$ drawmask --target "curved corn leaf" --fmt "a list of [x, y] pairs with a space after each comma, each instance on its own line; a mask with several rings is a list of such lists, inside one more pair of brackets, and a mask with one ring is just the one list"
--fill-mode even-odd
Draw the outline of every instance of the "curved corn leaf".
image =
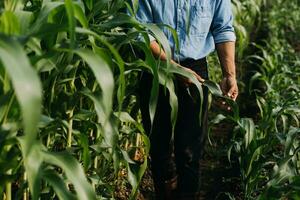
[[[145, 43], [141, 42], [137, 42], [137, 44], [136, 45], [143, 50], [146, 55], [145, 62], [145, 66], [152, 70], [150, 71], [153, 75], [153, 77], [151, 91], [149, 102], [149, 112], [151, 124], [151, 131], [149, 132], [152, 132], [152, 127], [156, 110], [157, 106], [158, 97], [159, 93], [159, 82], [158, 67], [153, 56], [153, 55], [149, 50]], [[144, 36], [145, 38], [147, 37], [145, 36]]]
[[168, 73], [171, 73], [180, 75], [191, 80], [191, 81], [196, 87], [199, 93], [200, 106], [199, 113], [199, 122], [201, 125], [202, 119], [202, 114], [203, 96], [203, 91], [201, 83], [200, 83], [192, 73], [177, 65], [175, 65], [171, 64], [169, 68], [166, 69], [162, 68], [160, 69], [165, 70], [167, 70]]
[[165, 85], [168, 90], [169, 94], [169, 102], [171, 109], [171, 115], [172, 133], [172, 141], [174, 138], [174, 132], [177, 118], [178, 110], [178, 100], [175, 92], [175, 88], [173, 80], [171, 76], [165, 73], [165, 71], [161, 70], [159, 72], [159, 80], [162, 85]]
[[205, 80], [203, 84], [205, 86], [206, 86], [213, 95], [219, 97], [225, 97], [222, 94], [222, 92], [218, 84], [214, 82], [209, 80]]
[[74, 15], [75, 11], [73, 10], [75, 10], [74, 5], [72, 0], [65, 0], [65, 7], [67, 12], [69, 28], [70, 41], [70, 45], [71, 49], [73, 49], [75, 44], [75, 29], [76, 23]]
[[172, 56], [172, 54], [168, 39], [167, 38], [163, 32], [157, 25], [153, 24], [144, 24], [143, 26], [149, 30], [153, 33], [153, 35], [156, 39], [162, 46], [167, 58], [167, 67], [171, 66], [170, 65], [170, 63]]
[[118, 104], [119, 106], [119, 112], [121, 109], [122, 104], [125, 94], [125, 75], [124, 70], [125, 72], [124, 63], [124, 62], [122, 58], [118, 52], [114, 47], [113, 45], [106, 41], [102, 38], [96, 33], [90, 30], [82, 28], [77, 28], [76, 30], [78, 33], [85, 34], [93, 36], [97, 40], [104, 44], [111, 52], [112, 54], [115, 58], [120, 71], [119, 80], [119, 85], [117, 93]]
[[33, 35], [39, 32], [43, 25], [47, 22], [49, 14], [54, 10], [65, 4], [62, 2], [57, 1], [53, 2], [49, 1], [43, 1], [43, 3], [41, 11], [40, 11], [36, 21], [35, 22], [31, 28], [28, 35]]
[[88, 28], [88, 22], [86, 18], [85, 14], [82, 8], [77, 4], [73, 4], [74, 8], [73, 6], [74, 10], [74, 14], [76, 18], [81, 24], [84, 28]]
[[90, 67], [91, 68], [102, 91], [102, 107], [103, 107], [106, 118], [108, 118], [112, 111], [112, 105], [114, 86], [114, 80], [113, 75], [108, 65], [105, 61], [105, 60], [91, 51], [86, 49], [80, 49], [75, 51], [75, 53], [79, 55]]
[[118, 139], [118, 133], [116, 129], [113, 125], [110, 118], [107, 118], [105, 114], [103, 106], [99, 100], [99, 98], [95, 97], [89, 90], [85, 89], [82, 93], [87, 96], [93, 101], [95, 109], [97, 113], [99, 122], [102, 126], [101, 128], [103, 133], [103, 136], [108, 148], [112, 148], [113, 149], [116, 147]]
[[20, 33], [22, 34], [26, 34], [28, 30], [29, 29], [34, 16], [32, 12], [22, 11], [18, 11], [16, 12], [15, 13], [15, 14], [17, 17], [20, 23]]
[[254, 138], [255, 140], [255, 126], [253, 120], [249, 118], [242, 118], [239, 123], [239, 126], [245, 131], [244, 136], [245, 148], [246, 150], [250, 144], [251, 143]]
[[160, 26], [164, 27], [168, 28], [168, 29], [172, 34], [175, 46], [175, 50], [174, 51], [178, 53], [179, 53], [180, 48], [179, 43], [180, 45], [179, 40], [179, 38], [175, 29], [170, 26], [166, 24], [158, 24], [159, 28]]
[[32, 67], [23, 49], [16, 40], [2, 35], [0, 35], [0, 59], [3, 64], [3, 66], [10, 77], [19, 103], [21, 108], [25, 135], [24, 153], [25, 158], [36, 138], [37, 132], [37, 126], [41, 116], [41, 109], [42, 93], [41, 84], [39, 78], [37, 74]]
[[106, 29], [110, 30], [114, 28], [119, 27], [119, 26], [127, 24], [135, 26], [140, 26], [140, 24], [137, 20], [130, 16], [124, 13], [120, 13], [120, 14], [113, 15], [111, 18], [103, 23], [99, 24], [98, 28], [99, 27], [101, 29]]
[[28, 148], [28, 142], [26, 137], [21, 137], [23, 138], [18, 138], [18, 139], [20, 143], [23, 156], [24, 164], [25, 168], [28, 178], [29, 186], [32, 197], [33, 200], [37, 200], [39, 196], [40, 192], [41, 172], [41, 167], [43, 160], [43, 159], [40, 153], [42, 151], [42, 147], [39, 142], [36, 141], [38, 140], [33, 140], [30, 145], [30, 151], [26, 151]]
[[131, 0], [134, 13], [135, 15], [137, 13], [139, 5], [139, 0]]
[[14, 12], [10, 11], [5, 11], [1, 14], [0, 21], [0, 31], [8, 35], [19, 35], [21, 31], [21, 25], [17, 17]]
[[44, 179], [51, 185], [59, 198], [59, 199], [64, 200], [75, 200], [76, 198], [76, 196], [71, 193], [67, 188], [65, 183], [59, 175], [52, 170], [44, 170], [42, 174], [43, 178]]
[[56, 153], [45, 151], [41, 151], [41, 155], [44, 161], [53, 165], [58, 166], [63, 169], [66, 174], [67, 178], [71, 181], [75, 188], [78, 198], [78, 199], [87, 200], [92, 200], [96, 199], [96, 196], [91, 185], [90, 184], [87, 180], [85, 176], [84, 171], [82, 167], [77, 161], [76, 159], [67, 153], [62, 152], [58, 153]]

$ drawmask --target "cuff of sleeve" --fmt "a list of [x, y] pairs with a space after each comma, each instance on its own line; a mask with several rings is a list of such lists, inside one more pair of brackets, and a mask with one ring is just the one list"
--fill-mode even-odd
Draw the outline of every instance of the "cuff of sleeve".
[[234, 32], [230, 31], [226, 31], [228, 32], [223, 32], [219, 33], [214, 36], [214, 40], [215, 44], [225, 42], [234, 41], [232, 42], [236, 41], [236, 37]]

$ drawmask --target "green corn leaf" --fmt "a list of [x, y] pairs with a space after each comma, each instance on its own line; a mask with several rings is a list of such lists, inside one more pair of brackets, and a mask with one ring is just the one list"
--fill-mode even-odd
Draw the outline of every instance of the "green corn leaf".
[[[253, 172], [253, 168], [255, 168], [255, 163], [254, 163], [257, 158], [260, 157], [263, 147], [263, 144], [262, 146], [258, 146], [253, 152], [251, 152], [252, 154], [251, 155], [246, 157], [246, 154], [244, 159], [247, 161], [247, 165], [245, 166], [246, 174], [245, 174], [247, 178], [251, 173], [252, 172]], [[257, 173], [254, 172], [256, 175]]]
[[183, 68], [176, 65], [171, 64], [169, 68], [167, 69], [163, 69], [162, 67], [162, 70], [167, 70], [168, 74], [169, 73], [180, 75], [191, 80], [191, 81], [196, 87], [199, 93], [200, 103], [199, 118], [199, 122], [201, 125], [202, 117], [202, 113], [203, 95], [203, 91], [202, 86], [201, 84], [191, 72], [187, 71]]
[[286, 115], [282, 115], [280, 116], [281, 118], [283, 130], [283, 132], [287, 132], [288, 130], [288, 117]]
[[218, 114], [214, 119], [209, 122], [213, 124], [218, 124], [222, 121], [226, 119], [226, 118], [227, 117], [222, 114]]
[[11, 0], [9, 1], [4, 1], [5, 3], [4, 2], [5, 8], [5, 10], [16, 11], [21, 10], [23, 6], [23, 2], [20, 0]]
[[58, 166], [63, 169], [66, 174], [67, 178], [71, 181], [75, 188], [78, 198], [78, 199], [87, 200], [92, 200], [96, 199], [96, 196], [91, 185], [90, 185], [85, 176], [84, 171], [82, 167], [75, 158], [68, 154], [63, 152], [57, 153], [50, 152], [46, 151], [41, 151], [41, 155], [43, 159], [46, 162], [56, 166]]
[[92, 0], [86, 0], [84, 1], [86, 5], [89, 10], [92, 10], [94, 5], [94, 1]]
[[13, 102], [15, 97], [12, 93], [13, 92], [7, 92], [5, 95], [5, 91], [3, 95], [1, 95], [0, 100], [0, 122], [3, 123], [3, 122], [7, 116], [11, 106]]
[[144, 24], [143, 26], [152, 32], [154, 37], [155, 37], [157, 41], [161, 44], [164, 51], [166, 55], [167, 59], [167, 65], [169, 68], [172, 55], [171, 50], [168, 39], [167, 38], [163, 32], [157, 25], [153, 24]]
[[86, 49], [80, 49], [75, 51], [75, 53], [82, 57], [85, 62], [87, 62], [90, 67], [91, 68], [102, 91], [103, 108], [106, 116], [107, 117], [111, 114], [112, 110], [112, 103], [114, 87], [114, 80], [113, 75], [108, 65], [105, 61], [105, 60], [91, 51]]
[[132, 187], [132, 191], [131, 193], [130, 200], [136, 199], [136, 194], [137, 196], [136, 191], [138, 186], [138, 182], [136, 174], [137, 173], [135, 168], [136, 166], [132, 164], [127, 163], [128, 181]]
[[128, 180], [132, 187], [132, 190], [129, 198], [130, 200], [134, 200], [136, 199], [138, 187], [142, 179], [142, 177], [147, 167], [147, 157], [145, 157], [144, 163], [140, 164], [142, 165], [134, 164], [129, 164], [128, 162], [127, 166], [128, 176]]
[[88, 97], [93, 101], [96, 113], [97, 113], [98, 118], [98, 122], [103, 125], [106, 123], [107, 117], [103, 107], [103, 105], [100, 100], [102, 98], [97, 97], [94, 95], [93, 95], [91, 91], [86, 88], [81, 92]]
[[39, 78], [37, 74], [32, 67], [23, 49], [18, 42], [12, 39], [2, 35], [0, 35], [0, 59], [5, 69], [9, 75], [12, 81], [13, 86], [16, 94], [17, 99], [21, 107], [26, 144], [24, 145], [25, 155], [29, 150], [31, 148], [31, 144], [35, 141], [37, 133], [37, 126], [40, 119], [41, 113], [41, 109], [42, 93], [41, 84]]
[[20, 137], [22, 138], [18, 138], [19, 142], [20, 142], [24, 163], [25, 168], [28, 179], [30, 191], [32, 195], [32, 200], [37, 200], [39, 196], [40, 192], [41, 173], [42, 173], [41, 167], [43, 160], [43, 159], [40, 153], [42, 151], [42, 147], [40, 143], [35, 140], [33, 140], [30, 144], [30, 151], [28, 151], [28, 142], [26, 137]]
[[73, 4], [74, 8], [73, 6], [74, 10], [74, 14], [76, 18], [81, 24], [83, 27], [84, 28], [88, 28], [88, 22], [84, 13], [84, 12], [81, 7], [77, 4]]
[[47, 1], [43, 1], [43, 3], [41, 11], [40, 10], [38, 17], [35, 19], [37, 19], [32, 26], [30, 32], [29, 30], [29, 35], [33, 35], [40, 31], [40, 30], [47, 21], [50, 14], [53, 11], [61, 6], [65, 5], [64, 4], [63, 2], [55, 1], [56, 2]]
[[244, 140], [245, 145], [245, 149], [247, 149], [253, 139], [254, 139], [255, 135], [255, 126], [253, 120], [249, 118], [242, 118], [239, 124], [241, 128], [245, 131]]
[[67, 188], [65, 183], [59, 175], [52, 170], [44, 170], [42, 174], [44, 180], [46, 180], [53, 188], [56, 193], [56, 195], [60, 198], [58, 199], [65, 200], [75, 200], [76, 198], [76, 196], [70, 192]]
[[296, 176], [295, 172], [291, 167], [289, 164], [290, 162], [293, 158], [300, 150], [300, 148], [299, 146], [296, 150], [295, 148], [294, 154], [286, 157], [279, 163], [274, 166], [273, 170], [274, 170], [272, 179], [267, 183], [267, 187], [266, 190], [267, 190], [274, 186], [276, 187], [278, 184], [282, 184], [284, 181]]
[[135, 15], [137, 13], [139, 5], [139, 0], [131, 0], [134, 13]]
[[[91, 35], [95, 37], [95, 38], [99, 40], [107, 46], [116, 58], [120, 71], [120, 85], [118, 89], [118, 98], [119, 106], [122, 105], [122, 101], [124, 96], [125, 88], [124, 89], [125, 84], [124, 69], [124, 63], [119, 54], [112, 46], [101, 38], [95, 33], [89, 30], [78, 28], [77, 27], [77, 32]], [[150, 105], [149, 110], [150, 108], [150, 118], [153, 122], [154, 115], [156, 108], [157, 97], [158, 91], [158, 80], [157, 69], [153, 70], [154, 77], [152, 91], [151, 89]], [[162, 37], [158, 37], [159, 39], [164, 41], [167, 49], [170, 48], [166, 41], [167, 41], [164, 35], [163, 36], [159, 35]], [[153, 31], [158, 33], [163, 34], [161, 30], [158, 27], [157, 29], [153, 28], [151, 29], [156, 29]], [[133, 20], [129, 20], [125, 22], [127, 23], [136, 24], [137, 22], [131, 18]], [[155, 66], [154, 62], [150, 59], [147, 60], [151, 62], [151, 67]], [[113, 22], [118, 24], [119, 25], [123, 23], [123, 21], [118, 21], [117, 19], [117, 22]], [[127, 17], [128, 19], [128, 16], [124, 16], [125, 18]], [[150, 26], [150, 30], [151, 28], [153, 26]], [[110, 26], [112, 25], [111, 23]], [[169, 58], [170, 60], [170, 55]]]
[[149, 102], [149, 112], [151, 124], [151, 133], [152, 131], [152, 127], [154, 119], [157, 106], [159, 91], [159, 80], [158, 71], [156, 67], [156, 65], [154, 61], [148, 61], [151, 62], [150, 65], [152, 67], [153, 77], [151, 91]]
[[231, 165], [231, 161], [232, 149], [234, 148], [234, 144], [231, 144], [228, 149], [227, 152], [227, 159]]
[[104, 109], [100, 101], [99, 102], [99, 98], [95, 97], [91, 92], [86, 89], [82, 92], [82, 93], [87, 96], [93, 101], [98, 117], [99, 122], [102, 126], [101, 131], [102, 129], [104, 139], [106, 144], [108, 148], [112, 148], [113, 149], [116, 147], [118, 139], [118, 132], [112, 123], [110, 118], [108, 119], [104, 111]]
[[289, 131], [287, 133], [285, 142], [284, 147], [285, 148], [284, 151], [284, 157], [287, 157], [294, 153], [293, 150], [294, 152], [294, 145], [296, 138], [300, 132], [300, 128], [291, 127]]
[[8, 35], [19, 35], [21, 31], [21, 25], [17, 17], [14, 12], [10, 11], [3, 11], [5, 12], [1, 13], [0, 20], [0, 32], [4, 33]]
[[[151, 124], [151, 129], [152, 131], [152, 127], [156, 110], [157, 106], [158, 97], [159, 93], [159, 82], [158, 67], [156, 63], [152, 53], [149, 50], [145, 43], [141, 42], [137, 42], [136, 45], [140, 48], [142, 49], [146, 56], [145, 62], [145, 66], [151, 70], [150, 72], [152, 73], [153, 77], [151, 90], [149, 102], [149, 112]], [[143, 37], [146, 38], [147, 38], [147, 34]]]
[[203, 85], [207, 87], [212, 94], [219, 97], [225, 97], [222, 94], [222, 92], [219, 85], [216, 83], [212, 81], [206, 80], [205, 80], [203, 84]]
[[136, 123], [137, 123], [130, 115], [128, 112], [120, 112], [118, 113], [114, 113], [115, 116], [118, 117], [121, 122], [126, 122], [135, 124]]
[[180, 45], [179, 47], [180, 42], [179, 44], [179, 38], [175, 29], [168, 25], [164, 24], [158, 24], [159, 28], [160, 26], [164, 27], [168, 28], [168, 29], [172, 34], [174, 40], [175, 48], [175, 52], [179, 53]]
[[[166, 79], [166, 86], [168, 89], [170, 95], [169, 98], [169, 103], [171, 106], [171, 115], [172, 131], [174, 134], [177, 119], [178, 111], [178, 101], [177, 96], [175, 92], [175, 88], [173, 80], [171, 78], [167, 78], [169, 79]], [[173, 134], [173, 138], [174, 140], [174, 136]]]
[[[122, 155], [121, 156], [120, 149], [116, 146], [114, 147], [113, 148], [112, 156], [113, 160], [114, 173], [117, 174], [119, 172], [120, 168]], [[114, 126], [115, 130], [115, 133], [117, 133], [117, 131], [115, 127]]]
[[91, 163], [91, 156], [89, 150], [88, 138], [87, 135], [84, 134], [76, 131], [75, 133], [78, 138], [78, 143], [79, 145], [82, 149], [81, 159], [85, 170], [86, 171], [88, 170]]
[[150, 146], [151, 146], [149, 137], [145, 134], [142, 134], [142, 136], [143, 142], [145, 146], [144, 145], [145, 155], [148, 155], [150, 151]]
[[[81, 28], [77, 28], [76, 30], [78, 33], [85, 34], [93, 36], [97, 40], [104, 44], [110, 51], [116, 60], [118, 66], [120, 71], [119, 80], [119, 85], [117, 93], [118, 104], [119, 106], [119, 112], [121, 109], [122, 104], [125, 94], [125, 75], [124, 70], [125, 72], [124, 63], [124, 62], [121, 56], [115, 48], [115, 47], [108, 42], [102, 38], [96, 33], [87, 29]], [[99, 52], [99, 49], [98, 50]]]
[[107, 21], [103, 23], [99, 24], [99, 28], [102, 29], [111, 31], [110, 30], [112, 29], [126, 24], [136, 26], [140, 26], [139, 22], [137, 20], [130, 16], [126, 14], [122, 13], [121, 13], [113, 16]]
[[165, 73], [165, 71], [160, 70], [159, 73], [159, 80], [161, 84], [166, 86], [168, 90], [169, 94], [169, 102], [171, 109], [171, 115], [172, 133], [172, 139], [174, 139], [174, 132], [177, 118], [178, 110], [178, 100], [175, 91], [175, 87], [173, 81], [172, 76], [169, 75]]
[[126, 163], [131, 164], [136, 164], [135, 161], [132, 160], [129, 155], [127, 151], [123, 150], [121, 150], [121, 151], [123, 158], [126, 162]]
[[75, 31], [76, 23], [74, 15], [75, 11], [73, 10], [75, 10], [74, 5], [72, 1], [73, 0], [65, 0], [65, 5], [67, 13], [69, 26], [70, 42], [70, 46], [73, 50], [75, 43]]
[[20, 25], [20, 33], [22, 34], [26, 34], [30, 28], [30, 26], [34, 16], [32, 12], [22, 11], [19, 11], [15, 12], [15, 14], [17, 17], [19, 21]]

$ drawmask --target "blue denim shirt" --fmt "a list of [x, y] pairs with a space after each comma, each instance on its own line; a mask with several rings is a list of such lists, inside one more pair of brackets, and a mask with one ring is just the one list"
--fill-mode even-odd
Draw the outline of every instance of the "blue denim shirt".
[[175, 44], [170, 30], [164, 26], [162, 29], [169, 41], [173, 55], [173, 59], [178, 60], [183, 60], [188, 58], [199, 59], [204, 57], [214, 50], [215, 44], [230, 41], [235, 41], [236, 38], [234, 33], [233, 22], [233, 15], [231, 9], [231, 0], [139, 0], [139, 8], [136, 17], [140, 22], [145, 23], [167, 24], [176, 30], [179, 40], [179, 53], [175, 52]]

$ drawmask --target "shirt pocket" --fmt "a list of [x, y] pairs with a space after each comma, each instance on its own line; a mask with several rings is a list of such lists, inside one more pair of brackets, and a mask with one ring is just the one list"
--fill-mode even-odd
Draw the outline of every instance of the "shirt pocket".
[[196, 3], [195, 4], [191, 6], [190, 29], [190, 35], [194, 36], [203, 37], [207, 36], [208, 32], [209, 32], [212, 21], [212, 8], [209, 2], [204, 0], [205, 1], [196, 1]]

